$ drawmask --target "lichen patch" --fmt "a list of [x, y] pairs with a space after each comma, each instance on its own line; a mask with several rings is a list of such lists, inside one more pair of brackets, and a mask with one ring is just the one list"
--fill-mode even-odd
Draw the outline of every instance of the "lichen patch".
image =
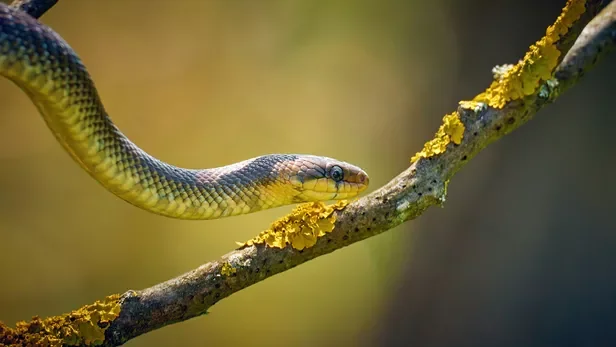
[[489, 106], [501, 109], [509, 102], [535, 93], [541, 84], [551, 78], [556, 67], [561, 53], [555, 45], [558, 41], [580, 17], [585, 11], [585, 0], [569, 0], [554, 24], [547, 29], [544, 37], [532, 45], [522, 60], [515, 65], [499, 72], [498, 78], [494, 81], [486, 91], [476, 96], [474, 101], [486, 102]]
[[459, 102], [460, 107], [466, 110], [470, 110], [474, 112], [480, 112], [486, 109], [488, 105], [482, 102], [474, 101], [468, 101], [464, 100]]
[[104, 333], [111, 323], [120, 313], [119, 295], [115, 294], [107, 297], [101, 301], [96, 302], [64, 315], [51, 317], [43, 319], [35, 317], [29, 322], [18, 322], [15, 328], [10, 328], [0, 322], [0, 345], [15, 346], [27, 345], [38, 346], [75, 346], [79, 345], [94, 346], [102, 344], [105, 338]]
[[231, 276], [237, 272], [237, 269], [234, 267], [228, 262], [224, 262], [224, 264], [222, 265], [220, 273], [224, 276]]
[[458, 112], [454, 112], [443, 117], [443, 123], [439, 128], [433, 139], [427, 142], [421, 151], [415, 154], [411, 160], [412, 163], [421, 158], [426, 158], [443, 153], [451, 142], [457, 145], [461, 143], [465, 129], [464, 125], [460, 120]]
[[272, 224], [269, 229], [262, 232], [254, 238], [244, 243], [237, 242], [240, 247], [250, 246], [256, 244], [266, 244], [270, 247], [283, 248], [290, 244], [295, 249], [300, 250], [314, 246], [319, 238], [330, 232], [334, 229], [336, 218], [336, 211], [341, 210], [349, 203], [345, 200], [341, 200], [334, 204], [330, 205], [326, 205], [321, 202], [314, 202], [299, 205], [289, 214], [279, 219]]

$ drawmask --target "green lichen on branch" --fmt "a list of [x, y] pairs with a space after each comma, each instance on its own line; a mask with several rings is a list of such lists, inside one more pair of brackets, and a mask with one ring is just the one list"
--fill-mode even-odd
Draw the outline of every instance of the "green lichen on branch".
[[474, 112], [480, 112], [486, 109], [487, 107], [486, 103], [475, 101], [468, 101], [464, 100], [459, 102], [459, 106], [463, 109], [468, 110], [470, 110]]
[[119, 295], [115, 294], [107, 297], [101, 301], [96, 302], [64, 315], [42, 319], [34, 316], [30, 322], [18, 322], [15, 328], [8, 327], [0, 322], [0, 346], [76, 346], [80, 345], [93, 346], [103, 344], [105, 337], [105, 331], [120, 312]]
[[237, 269], [232, 265], [228, 262], [225, 262], [222, 266], [220, 271], [221, 275], [226, 276], [230, 276], [236, 273], [237, 271]]
[[255, 244], [266, 244], [271, 247], [283, 248], [290, 244], [295, 249], [300, 250], [314, 246], [318, 238], [333, 230], [336, 219], [335, 211], [341, 210], [349, 203], [345, 200], [341, 200], [334, 204], [330, 205], [326, 205], [321, 202], [317, 202], [302, 204], [298, 206], [289, 214], [275, 221], [269, 228], [245, 243], [238, 243], [241, 247], [248, 246]]
[[426, 158], [443, 153], [447, 148], [448, 145], [452, 142], [457, 145], [461, 143], [465, 129], [464, 125], [460, 120], [458, 112], [454, 112], [443, 117], [443, 123], [439, 128], [433, 139], [427, 142], [421, 151], [415, 154], [411, 160], [412, 163], [421, 158]]
[[502, 109], [509, 101], [523, 98], [526, 96], [534, 94], [542, 83], [550, 79], [559, 62], [558, 60], [562, 53], [556, 48], [556, 42], [567, 33], [569, 29], [580, 17], [585, 11], [585, 0], [569, 0], [554, 24], [547, 28], [545, 36], [530, 47], [524, 58], [514, 65], [501, 72], [487, 90], [476, 96], [474, 100], [487, 103], [491, 107]]

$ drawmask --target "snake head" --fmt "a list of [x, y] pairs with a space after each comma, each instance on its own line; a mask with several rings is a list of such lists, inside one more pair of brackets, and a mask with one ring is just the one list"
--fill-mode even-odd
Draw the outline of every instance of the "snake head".
[[313, 156], [305, 155], [307, 156], [299, 156], [294, 162], [292, 172], [288, 177], [298, 193], [295, 198], [296, 202], [304, 202], [334, 200], [348, 199], [356, 196], [366, 189], [369, 183], [369, 178], [366, 172], [360, 168], [351, 164], [330, 158]]

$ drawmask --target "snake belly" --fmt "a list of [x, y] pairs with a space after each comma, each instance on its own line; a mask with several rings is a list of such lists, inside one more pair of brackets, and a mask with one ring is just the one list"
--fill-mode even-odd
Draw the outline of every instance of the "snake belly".
[[[118, 129], [107, 114], [91, 77], [81, 60], [69, 45], [54, 31], [22, 11], [0, 4], [0, 73], [20, 87], [34, 103], [57, 140], [80, 166], [107, 189], [129, 203], [152, 212], [170, 217], [185, 219], [211, 219], [248, 213], [299, 202], [347, 198], [357, 195], [367, 186], [368, 177], [362, 170], [350, 164], [329, 158], [306, 155], [282, 154], [266, 155], [223, 167], [207, 169], [185, 169], [168, 164], [148, 154], [133, 143]], [[332, 165], [343, 168], [345, 180], [334, 181], [327, 175]]]

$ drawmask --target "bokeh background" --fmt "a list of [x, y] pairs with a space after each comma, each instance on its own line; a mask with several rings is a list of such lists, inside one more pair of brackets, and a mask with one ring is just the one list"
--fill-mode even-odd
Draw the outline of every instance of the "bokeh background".
[[[360, 165], [370, 174], [373, 191], [408, 166], [410, 157], [432, 136], [444, 114], [454, 110], [459, 100], [471, 98], [489, 84], [493, 65], [516, 62], [556, 17], [566, 1], [490, 0], [378, 1], [358, 0], [176, 1], [63, 1], [42, 18], [71, 44], [87, 65], [116, 124], [139, 146], [162, 159], [188, 168], [224, 165], [266, 153], [310, 153], [338, 158]], [[599, 346], [616, 339], [616, 238], [614, 216], [616, 149], [612, 140], [616, 119], [613, 105], [616, 57], [611, 55], [573, 89], [522, 128], [486, 149], [452, 180], [445, 209], [432, 208], [416, 221], [305, 264], [239, 292], [214, 306], [208, 315], [164, 328], [130, 341], [126, 346], [522, 346]], [[291, 207], [221, 220], [202, 222], [172, 220], [142, 211], [110, 195], [75, 164], [59, 146], [26, 96], [8, 80], [0, 80], [0, 265], [0, 319], [9, 325], [31, 317], [61, 314], [109, 294], [147, 287], [188, 271], [233, 249], [236, 241], [246, 241]]]

